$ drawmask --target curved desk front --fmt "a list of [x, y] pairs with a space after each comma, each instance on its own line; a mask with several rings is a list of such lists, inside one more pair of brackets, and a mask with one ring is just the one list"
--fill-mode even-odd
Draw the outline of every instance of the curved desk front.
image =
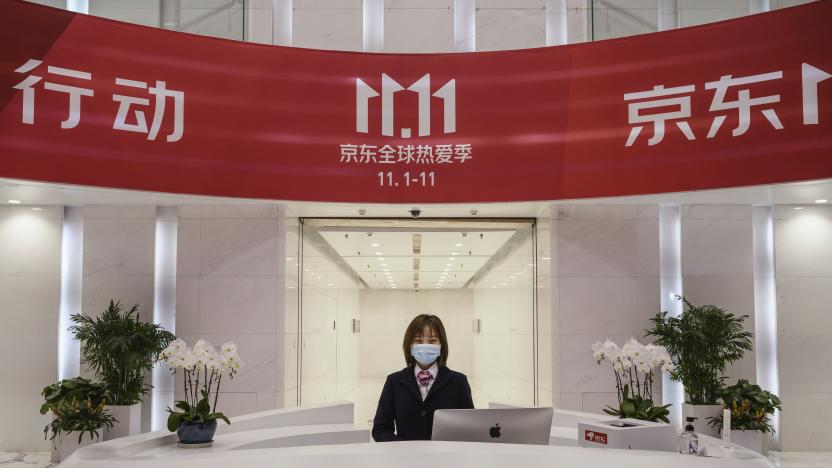
[[[352, 425], [353, 409], [351, 402], [271, 411], [233, 418], [231, 426], [223, 426], [217, 431], [212, 448], [186, 449], [177, 447], [175, 435], [163, 430], [109, 441], [82, 448], [61, 464], [61, 468], [257, 468], [262, 467], [301, 468], [360, 468], [489, 467], [532, 468], [541, 467], [600, 468], [637, 466], [641, 468], [730, 467], [743, 468], [773, 468], [767, 458], [740, 447], [722, 451], [716, 439], [701, 435], [700, 441], [708, 447], [713, 457], [698, 457], [666, 452], [582, 448], [577, 446], [577, 428], [553, 425], [550, 446], [429, 441], [370, 443], [369, 429]], [[600, 416], [587, 414], [588, 418], [596, 419]]]

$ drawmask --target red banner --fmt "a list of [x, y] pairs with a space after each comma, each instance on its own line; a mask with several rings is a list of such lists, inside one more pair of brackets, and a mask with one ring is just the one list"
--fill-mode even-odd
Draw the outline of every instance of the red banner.
[[832, 1], [823, 1], [698, 27], [570, 46], [465, 54], [380, 54], [339, 52], [249, 44], [138, 26], [12, 0], [0, 3], [0, 177], [165, 192], [288, 200], [397, 203], [530, 201], [645, 194], [832, 178]]

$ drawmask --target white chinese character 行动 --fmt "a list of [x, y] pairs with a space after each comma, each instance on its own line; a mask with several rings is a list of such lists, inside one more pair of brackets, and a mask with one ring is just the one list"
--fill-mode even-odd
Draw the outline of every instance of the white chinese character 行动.
[[[724, 75], [719, 80], [706, 83], [705, 89], [716, 89], [709, 111], [724, 111], [736, 109], [738, 113], [738, 120], [737, 127], [731, 132], [734, 137], [744, 134], [749, 129], [750, 123], [751, 107], [772, 104], [780, 102], [780, 94], [750, 98], [750, 90], [746, 88], [737, 90], [738, 99], [731, 101], [726, 101], [725, 99], [728, 88], [732, 86], [740, 86], [783, 78], [782, 71], [768, 73], [736, 78], [731, 75]], [[763, 115], [776, 130], [784, 129], [774, 109], [770, 106], [760, 110]], [[714, 118], [706, 138], [714, 138], [727, 116], [719, 115]]]
[[[61, 128], [66, 129], [74, 128], [79, 124], [81, 115], [81, 96], [91, 97], [95, 92], [91, 89], [46, 81], [42, 87], [47, 90], [62, 92], [69, 95], [69, 112], [67, 118], [61, 122]], [[30, 75], [12, 88], [22, 90], [23, 94], [22, 122], [26, 124], [33, 124], [35, 117], [35, 90], [34, 85], [41, 81], [43, 77], [34, 75]], [[91, 73], [54, 66], [47, 66], [47, 74], [57, 75], [75, 80], [91, 81], [92, 77]], [[28, 73], [41, 65], [42, 61], [31, 59], [14, 71], [18, 73]]]
[[[624, 94], [624, 101], [639, 101], [628, 103], [628, 123], [632, 125], [637, 124], [652, 123], [653, 134], [648, 140], [648, 145], [653, 146], [662, 141], [665, 135], [667, 121], [673, 121], [688, 141], [696, 139], [687, 120], [691, 117], [691, 99], [690, 94], [694, 92], [696, 86], [690, 85], [667, 88], [662, 85], [655, 85], [652, 90]], [[643, 129], [642, 124], [632, 127], [625, 145], [627, 147], [632, 146]], [[675, 108], [661, 112], [642, 114], [642, 111], [659, 108], [671, 107]]]
[[167, 98], [172, 98], [174, 106], [173, 117], [173, 130], [166, 138], [166, 142], [174, 142], [180, 140], [184, 132], [184, 91], [168, 90], [164, 81], [156, 81], [155, 86], [148, 87], [146, 82], [132, 80], [121, 78], [115, 78], [116, 85], [137, 89], [148, 90], [149, 94], [154, 96], [154, 107], [153, 118], [149, 131], [144, 110], [134, 110], [135, 123], [126, 123], [131, 106], [150, 106], [150, 98], [114, 94], [112, 99], [120, 104], [113, 126], [114, 129], [148, 134], [148, 140], [155, 140], [161, 127], [165, 114]]

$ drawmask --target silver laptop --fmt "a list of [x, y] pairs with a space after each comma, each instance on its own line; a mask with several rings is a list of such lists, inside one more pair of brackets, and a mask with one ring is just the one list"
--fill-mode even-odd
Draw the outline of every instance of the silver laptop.
[[548, 445], [550, 436], [553, 413], [553, 408], [518, 408], [504, 409], [456, 409], [436, 410], [434, 415], [431, 440], [482, 442]]

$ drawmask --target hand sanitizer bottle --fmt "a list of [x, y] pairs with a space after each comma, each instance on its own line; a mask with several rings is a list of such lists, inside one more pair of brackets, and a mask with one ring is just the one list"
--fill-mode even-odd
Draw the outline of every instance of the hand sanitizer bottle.
[[698, 455], [699, 450], [698, 443], [698, 436], [696, 435], [693, 423], [697, 418], [691, 417], [686, 417], [687, 424], [680, 435], [678, 441], [678, 452], [684, 454], [691, 454]]
[[698, 437], [695, 432], [695, 427], [694, 429], [693, 422], [698, 418], [692, 417], [687, 417], [686, 419], [687, 423], [684, 434], [686, 434], [687, 443], [686, 448], [686, 453], [694, 455], [698, 455], [699, 450], [698, 441]]

